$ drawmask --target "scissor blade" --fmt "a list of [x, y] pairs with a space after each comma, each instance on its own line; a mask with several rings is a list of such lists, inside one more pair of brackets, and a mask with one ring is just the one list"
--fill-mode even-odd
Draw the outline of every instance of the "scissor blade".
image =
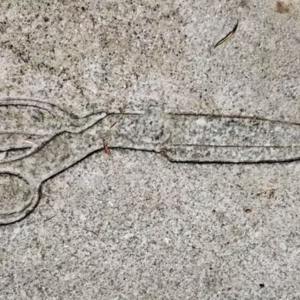
[[300, 127], [298, 124], [285, 122], [253, 118], [235, 117], [193, 115], [169, 115], [164, 126], [171, 132], [170, 137], [163, 147], [164, 152], [170, 160], [182, 162], [186, 161], [197, 162], [270, 162], [297, 160], [300, 156]]

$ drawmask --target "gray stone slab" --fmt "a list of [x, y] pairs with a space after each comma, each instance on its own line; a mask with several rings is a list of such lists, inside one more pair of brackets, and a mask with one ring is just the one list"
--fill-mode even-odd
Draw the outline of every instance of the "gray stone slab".
[[[0, 3], [0, 221], [0, 292], [0, 299], [280, 299], [299, 299], [299, 293], [299, 183], [300, 168], [299, 161], [299, 86], [299, 1], [207, 1], [201, 0], [133, 1], [17, 1], [5, 0]], [[238, 20], [238, 27], [232, 38], [215, 48], [216, 43], [232, 31]]]

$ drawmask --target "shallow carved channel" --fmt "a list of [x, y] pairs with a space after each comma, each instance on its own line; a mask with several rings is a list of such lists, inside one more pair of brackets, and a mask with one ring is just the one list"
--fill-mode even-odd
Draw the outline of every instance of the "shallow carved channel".
[[149, 107], [144, 113], [121, 113], [99, 112], [80, 118], [75, 115], [52, 104], [38, 100], [20, 99], [2, 99], [0, 105], [0, 224], [8, 224], [20, 220], [29, 214], [37, 206], [40, 196], [40, 187], [43, 182], [77, 163], [92, 153], [106, 148], [108, 144], [111, 149], [126, 149], [138, 151], [148, 151], [163, 155], [172, 163], [278, 163], [300, 160], [300, 124], [252, 117], [175, 113], [163, 111], [160, 107]]

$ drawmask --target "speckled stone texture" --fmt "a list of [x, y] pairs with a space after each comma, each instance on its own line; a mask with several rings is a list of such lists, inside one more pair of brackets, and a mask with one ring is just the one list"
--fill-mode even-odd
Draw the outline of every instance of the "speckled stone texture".
[[[171, 163], [164, 157], [152, 153], [121, 149], [111, 149], [111, 156], [103, 151], [97, 152], [42, 184], [40, 203], [33, 213], [20, 222], [0, 228], [0, 300], [27, 299], [79, 299], [186, 299], [271, 300], [300, 298], [300, 253], [299, 162], [271, 164], [215, 164]], [[8, 97], [37, 99], [57, 105], [69, 113], [82, 117], [103, 111], [133, 113], [147, 110], [149, 106], [163, 107], [168, 112], [178, 113], [248, 116], [300, 123], [300, 51], [300, 1], [248, 0], [141, 0], [137, 1], [107, 0], [75, 1], [1, 0], [0, 8], [0, 98]], [[45, 122], [54, 130], [71, 126], [68, 117], [57, 123], [50, 116]], [[233, 38], [216, 48], [215, 44], [234, 28], [238, 18], [239, 26]], [[20, 127], [13, 115], [6, 115], [6, 121]], [[10, 200], [1, 197], [0, 206]], [[15, 180], [10, 189], [20, 184]]]

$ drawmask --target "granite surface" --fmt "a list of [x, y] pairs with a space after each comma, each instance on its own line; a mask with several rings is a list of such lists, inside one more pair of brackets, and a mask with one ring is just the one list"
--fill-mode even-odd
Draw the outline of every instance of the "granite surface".
[[[95, 131], [103, 138], [101, 128], [73, 141], [71, 135], [89, 129], [107, 114], [121, 114], [134, 118], [152, 107], [160, 107], [173, 115], [220, 116], [250, 117], [259, 120], [279, 120], [297, 128], [300, 122], [300, 53], [300, 1], [216, 0], [155, 0], [49, 1], [25, 0], [21, 1], [3, 0], [0, 4], [0, 206], [0, 211], [10, 210], [24, 201], [21, 195], [13, 195], [20, 186], [25, 195], [38, 188], [39, 203], [30, 214], [18, 222], [0, 227], [0, 299], [233, 299], [300, 299], [300, 293], [300, 244], [299, 191], [300, 162], [287, 162], [251, 164], [176, 162], [163, 155], [142, 135], [146, 132], [128, 130], [126, 134], [130, 141], [124, 148], [118, 139], [115, 148], [96, 138]], [[28, 164], [10, 181], [10, 172], [22, 169], [18, 159], [30, 154], [37, 150], [38, 163], [27, 160]], [[282, 126], [280, 138], [296, 148], [297, 134], [286, 134]], [[40, 145], [51, 145], [52, 137], [56, 137], [51, 157], [40, 152]], [[155, 124], [145, 133], [156, 138], [161, 119], [155, 117]], [[231, 32], [238, 20], [239, 24], [233, 37], [216, 48], [215, 44]], [[273, 141], [253, 135], [260, 148]], [[35, 179], [28, 185], [17, 176], [24, 174]], [[81, 159], [81, 150], [90, 145], [94, 148]], [[57, 163], [54, 173], [50, 163], [61, 159], [66, 165]], [[69, 138], [72, 142], [66, 151], [63, 141]], [[75, 162], [65, 153], [75, 153]], [[13, 104], [8, 109], [6, 101]]]

